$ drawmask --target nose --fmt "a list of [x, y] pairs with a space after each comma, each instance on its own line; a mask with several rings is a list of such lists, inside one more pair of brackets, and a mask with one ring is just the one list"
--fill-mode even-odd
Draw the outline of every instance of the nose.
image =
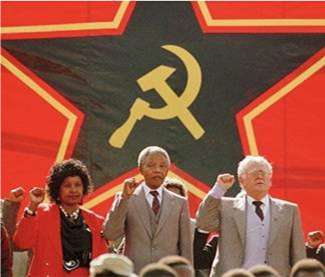
[[154, 172], [158, 172], [158, 173], [162, 172], [162, 168], [158, 165], [154, 167]]
[[258, 171], [257, 172], [257, 176], [259, 176], [264, 177], [266, 173], [264, 171], [260, 170]]
[[76, 192], [77, 190], [77, 186], [73, 185], [70, 187], [70, 191], [72, 192]]

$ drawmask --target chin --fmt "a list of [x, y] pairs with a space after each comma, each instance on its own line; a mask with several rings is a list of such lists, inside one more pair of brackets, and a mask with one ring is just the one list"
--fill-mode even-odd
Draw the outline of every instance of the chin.
[[152, 188], [153, 189], [158, 189], [162, 184], [162, 182], [158, 183], [152, 183], [148, 184], [147, 182], [148, 187]]
[[63, 203], [64, 205], [71, 206], [75, 206], [79, 205], [80, 201], [73, 201], [69, 202]]

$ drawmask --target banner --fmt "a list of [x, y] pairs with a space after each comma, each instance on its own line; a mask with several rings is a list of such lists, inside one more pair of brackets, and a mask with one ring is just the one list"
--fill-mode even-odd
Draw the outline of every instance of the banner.
[[[1, 53], [1, 116], [2, 197], [7, 196], [11, 188], [21, 185], [28, 191], [31, 186], [43, 186], [49, 169], [53, 163], [71, 157], [84, 161], [91, 173], [96, 190], [85, 199], [84, 206], [104, 215], [108, 211], [115, 193], [121, 189], [124, 179], [133, 176], [140, 178], [137, 168], [137, 156], [145, 146], [158, 145], [168, 150], [172, 160], [170, 175], [183, 181], [188, 188], [191, 213], [193, 217], [201, 200], [213, 184], [218, 174], [226, 172], [236, 174], [237, 164], [246, 154], [263, 155], [274, 165], [272, 196], [299, 203], [305, 232], [325, 228], [323, 199], [325, 195], [325, 132], [324, 128], [325, 110], [324, 82], [325, 78], [325, 2], [82, 2], [2, 2]], [[240, 190], [238, 182], [226, 195], [235, 196]]]

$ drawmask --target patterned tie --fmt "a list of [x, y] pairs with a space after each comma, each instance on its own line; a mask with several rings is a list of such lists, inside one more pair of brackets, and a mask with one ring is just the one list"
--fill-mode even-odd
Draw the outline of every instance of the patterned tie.
[[264, 216], [263, 212], [261, 208], [261, 205], [264, 203], [261, 201], [254, 201], [252, 202], [256, 207], [255, 211], [258, 216], [261, 220], [262, 221], [264, 220]]
[[152, 208], [153, 212], [157, 215], [159, 211], [160, 207], [160, 204], [158, 198], [159, 193], [156, 191], [150, 191], [150, 193], [153, 197]]

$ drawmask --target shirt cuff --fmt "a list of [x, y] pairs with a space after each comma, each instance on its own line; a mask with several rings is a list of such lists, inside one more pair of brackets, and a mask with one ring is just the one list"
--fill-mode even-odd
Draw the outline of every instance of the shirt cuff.
[[225, 189], [224, 189], [217, 184], [216, 183], [210, 191], [209, 191], [208, 195], [212, 196], [214, 198], [219, 199], [224, 195], [227, 190]]
[[211, 233], [210, 232], [197, 228], [197, 231], [200, 233], [207, 234]]
[[36, 216], [36, 211], [34, 211], [30, 210], [27, 206], [24, 210], [24, 216], [27, 217], [32, 216]]

